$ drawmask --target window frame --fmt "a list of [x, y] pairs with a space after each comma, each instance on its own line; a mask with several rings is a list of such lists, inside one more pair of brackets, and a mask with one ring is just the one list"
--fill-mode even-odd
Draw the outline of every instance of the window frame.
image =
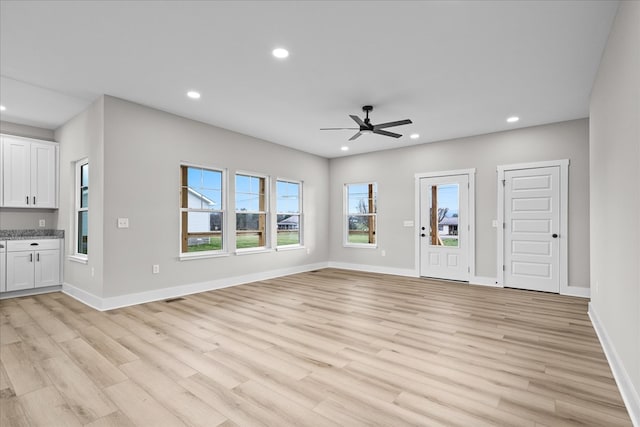
[[[271, 224], [271, 192], [270, 190], [271, 180], [269, 175], [265, 174], [242, 170], [236, 170], [234, 176], [234, 209], [233, 207], [234, 217], [233, 225], [235, 230], [234, 237], [235, 254], [239, 254], [253, 252], [269, 252], [273, 246], [271, 241], [272, 235], [270, 224]], [[265, 214], [264, 225], [264, 245], [260, 246], [245, 248], [237, 248], [237, 241], [238, 234], [237, 225], [237, 216], [239, 212], [237, 210], [238, 197], [237, 178], [239, 176], [263, 179], [264, 183], [263, 205], [265, 209], [264, 211], [252, 211], [240, 212], [240, 214]]]
[[[210, 165], [205, 165], [183, 161], [179, 163], [178, 173], [179, 189], [178, 193], [179, 197], [178, 206], [179, 225], [178, 242], [178, 251], [180, 260], [217, 257], [228, 255], [229, 241], [228, 226], [228, 192], [227, 169]], [[192, 209], [183, 207], [182, 193], [183, 189], [183, 168], [187, 168], [199, 169], [221, 173], [221, 208], [216, 210], [208, 209]], [[222, 215], [221, 230], [221, 249], [217, 250], [211, 250], [187, 252], [183, 252], [183, 213], [187, 212], [220, 212]]]
[[[376, 181], [367, 181], [363, 182], [359, 182], [345, 183], [343, 186], [343, 247], [356, 248], [363, 248], [374, 249], [378, 247], [378, 232], [377, 228], [378, 222], [378, 185]], [[369, 186], [373, 185], [374, 193], [374, 212], [370, 212], [366, 214], [349, 214], [349, 186], [358, 186], [356, 185]], [[373, 229], [374, 243], [357, 243], [349, 242], [349, 217], [354, 215], [372, 217], [374, 226]]]
[[[72, 254], [69, 258], [79, 262], [87, 263], [89, 258], [88, 256], [89, 252], [87, 242], [87, 252], [86, 254], [79, 251], [79, 222], [78, 217], [80, 212], [87, 212], [87, 241], [89, 236], [89, 230], [88, 226], [89, 222], [89, 199], [87, 199], [87, 207], [81, 207], [82, 193], [82, 167], [86, 165], [89, 169], [89, 159], [87, 157], [74, 161], [74, 192], [73, 227], [73, 249]], [[86, 185], [88, 193], [91, 186]]]
[[[299, 248], [304, 246], [304, 218], [303, 213], [304, 209], [303, 198], [303, 192], [304, 182], [301, 180], [289, 179], [287, 178], [277, 177], [274, 181], [274, 204], [273, 237], [274, 235], [273, 246], [278, 250], [283, 250]], [[284, 212], [282, 213], [278, 211], [278, 197], [277, 186], [278, 182], [284, 182], [298, 185], [298, 212], [291, 215], [297, 215], [299, 218], [298, 224], [299, 242], [294, 244], [282, 245], [277, 245], [278, 221], [278, 215], [283, 214], [291, 214], [291, 212]]]

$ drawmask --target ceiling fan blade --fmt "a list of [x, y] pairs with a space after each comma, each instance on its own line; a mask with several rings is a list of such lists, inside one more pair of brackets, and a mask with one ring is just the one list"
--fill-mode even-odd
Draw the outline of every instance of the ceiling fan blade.
[[367, 127], [367, 126], [364, 121], [363, 121], [357, 116], [353, 115], [349, 115], [359, 126], [363, 127]]
[[349, 141], [352, 141], [356, 139], [362, 135], [362, 133], [360, 132], [358, 132], [350, 138]]
[[318, 130], [357, 130], [360, 128], [321, 128]]
[[375, 130], [374, 128], [373, 133], [391, 137], [398, 138], [402, 136], [403, 135], [399, 134], [382, 130], [376, 129]]
[[397, 126], [403, 125], [410, 124], [413, 122], [407, 118], [406, 120], [402, 120], [398, 121], [390, 122], [374, 125], [374, 130], [380, 129]]

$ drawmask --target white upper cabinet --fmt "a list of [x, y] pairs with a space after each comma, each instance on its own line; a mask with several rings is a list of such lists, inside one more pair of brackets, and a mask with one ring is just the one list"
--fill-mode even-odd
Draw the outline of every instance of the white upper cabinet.
[[57, 153], [58, 147], [56, 143], [9, 136], [2, 136], [2, 206], [7, 207], [40, 208], [57, 208], [57, 197], [56, 193], [58, 172], [57, 167]]

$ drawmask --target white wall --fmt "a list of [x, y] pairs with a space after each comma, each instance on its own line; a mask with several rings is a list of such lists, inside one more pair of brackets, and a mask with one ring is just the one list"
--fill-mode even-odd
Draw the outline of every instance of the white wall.
[[[103, 167], [104, 158], [103, 124], [104, 100], [101, 96], [86, 110], [55, 131], [55, 137], [60, 143], [60, 185], [59, 208], [57, 218], [57, 228], [65, 230], [65, 249], [64, 282], [98, 297], [102, 297], [103, 273], [103, 184], [104, 180]], [[88, 265], [68, 260], [68, 255], [74, 253], [74, 228], [75, 162], [87, 157], [89, 161], [89, 176]]]
[[[45, 219], [45, 228], [50, 229], [55, 227], [56, 210], [50, 209], [38, 209], [0, 208], [0, 229], [32, 229], [39, 228], [39, 219]], [[0, 121], [0, 133], [25, 137], [44, 140], [54, 141], [54, 131], [52, 130], [29, 126], [4, 121]]]
[[[328, 206], [328, 160], [312, 155], [115, 98], [106, 96], [104, 104], [104, 277], [103, 296], [111, 297], [276, 270], [291, 268], [323, 262], [328, 259], [328, 245], [326, 237]], [[310, 254], [305, 249], [183, 261], [179, 261], [179, 201], [180, 179], [179, 166], [182, 161], [207, 166], [227, 168], [229, 180], [228, 206], [234, 207], [234, 173], [239, 170], [304, 181], [305, 244]], [[130, 229], [116, 229], [117, 217], [129, 217]], [[152, 274], [152, 264], [160, 264], [160, 274]], [[233, 243], [231, 232], [226, 236]], [[90, 200], [91, 212], [95, 208]]]
[[[496, 278], [496, 229], [492, 227], [492, 220], [497, 218], [496, 165], [563, 159], [569, 159], [569, 286], [589, 287], [589, 182], [588, 119], [571, 121], [396, 149], [335, 159], [330, 162], [330, 236], [331, 240], [330, 261], [371, 266], [392, 271], [414, 270], [414, 228], [403, 227], [403, 220], [414, 220], [414, 173], [476, 168], [476, 276]], [[378, 183], [378, 250], [342, 247], [342, 197], [344, 183], [361, 182], [374, 181]], [[366, 137], [358, 140], [358, 144], [366, 144]], [[386, 257], [381, 257], [381, 249], [386, 251]]]
[[[601, 327], [600, 336], [604, 343], [622, 392], [627, 399], [627, 406], [636, 418], [636, 426], [640, 424], [640, 213], [640, 2], [621, 2], [598, 72], [591, 96], [590, 115], [591, 201], [590, 205], [591, 261], [592, 300], [590, 308], [595, 322]], [[619, 220], [615, 233], [611, 233], [612, 217]]]

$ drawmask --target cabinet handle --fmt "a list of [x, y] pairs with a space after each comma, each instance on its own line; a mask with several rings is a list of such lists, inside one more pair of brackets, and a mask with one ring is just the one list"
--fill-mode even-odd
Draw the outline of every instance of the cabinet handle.
[[29, 205], [29, 198], [30, 197], [26, 196], [26, 204]]
[[36, 256], [36, 261], [39, 262], [40, 260], [39, 253], [37, 253]]
[[33, 205], [36, 205], [36, 196], [33, 196]]
[[33, 262], [33, 254], [30, 254], [30, 258], [29, 262]]

